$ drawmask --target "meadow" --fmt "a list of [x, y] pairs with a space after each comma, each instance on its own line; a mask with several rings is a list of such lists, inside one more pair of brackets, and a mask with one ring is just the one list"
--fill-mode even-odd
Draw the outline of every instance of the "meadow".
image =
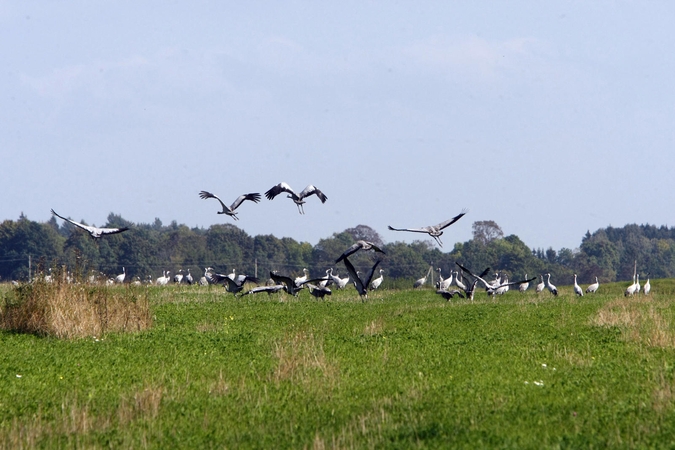
[[[510, 292], [494, 299], [480, 292], [474, 300], [444, 300], [432, 290], [378, 290], [363, 303], [352, 287], [319, 301], [303, 291], [297, 299], [283, 294], [234, 297], [219, 286], [115, 287], [107, 288], [147, 300], [151, 314], [145, 329], [103, 332], [83, 338], [0, 330], [0, 447], [9, 448], [522, 448], [675, 447], [675, 280], [652, 280], [652, 295], [624, 298], [625, 283], [602, 285], [598, 294], [575, 297], [570, 286], [559, 286], [561, 295]], [[4, 285], [0, 293], [7, 303], [13, 287]]]

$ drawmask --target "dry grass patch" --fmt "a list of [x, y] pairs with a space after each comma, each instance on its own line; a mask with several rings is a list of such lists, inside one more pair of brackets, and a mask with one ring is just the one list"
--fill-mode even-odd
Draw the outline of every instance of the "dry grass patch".
[[363, 331], [363, 334], [370, 337], [375, 336], [382, 334], [384, 327], [384, 323], [381, 317], [376, 319], [372, 321], [366, 325]]
[[672, 377], [670, 378], [666, 377], [663, 373], [660, 373], [657, 380], [657, 385], [652, 394], [652, 406], [655, 411], [660, 414], [672, 410], [675, 405], [675, 381]]
[[65, 338], [78, 338], [90, 336], [99, 336], [110, 331], [119, 331], [134, 332], [144, 330], [151, 326], [152, 320], [147, 293], [143, 288], [136, 289], [129, 287], [123, 289], [111, 287], [61, 283], [46, 283], [41, 281], [16, 287], [5, 296], [4, 306], [0, 314], [0, 327], [6, 330]]
[[227, 395], [230, 391], [230, 384], [224, 378], [222, 370], [219, 373], [218, 379], [213, 382], [209, 385], [209, 394], [216, 396], [222, 396]]
[[324, 438], [317, 432], [312, 443], [312, 450], [355, 448], [372, 448], [383, 447], [387, 441], [386, 434], [386, 430], [390, 430], [392, 426], [392, 420], [384, 408], [381, 407], [374, 410], [355, 416], [336, 434], [328, 438]]
[[83, 446], [87, 448], [98, 448], [95, 444], [88, 441], [88, 435], [93, 432], [99, 433], [119, 427], [124, 427], [137, 420], [143, 420], [150, 421], [157, 418], [164, 393], [163, 387], [150, 386], [121, 398], [116, 410], [111, 413], [96, 413], [92, 411], [89, 402], [82, 403], [76, 395], [69, 395], [64, 398], [59, 409], [54, 415], [54, 419], [46, 419], [41, 411], [28, 420], [20, 420], [15, 417], [10, 425], [0, 427], [0, 448], [25, 449], [40, 447], [42, 440], [47, 439], [51, 441], [58, 436], [66, 436], [69, 444], [65, 447], [79, 448]]
[[281, 340], [274, 344], [274, 356], [278, 362], [272, 377], [274, 381], [278, 383], [285, 380], [307, 384], [318, 376], [328, 381], [331, 385], [336, 381], [338, 372], [336, 365], [328, 360], [324, 351], [322, 339], [317, 339], [313, 333], [299, 332], [291, 335], [287, 335]]
[[145, 420], [149, 421], [154, 419], [158, 416], [162, 399], [166, 390], [160, 386], [149, 386], [128, 396], [122, 397], [117, 412], [119, 424], [124, 425], [136, 420]]
[[650, 346], [664, 348], [675, 348], [675, 333], [671, 319], [664, 315], [667, 305], [659, 303], [652, 298], [642, 297], [629, 297], [615, 300], [607, 303], [599, 310], [592, 322], [595, 326], [608, 327], [615, 326], [620, 328], [625, 339], [643, 343]]

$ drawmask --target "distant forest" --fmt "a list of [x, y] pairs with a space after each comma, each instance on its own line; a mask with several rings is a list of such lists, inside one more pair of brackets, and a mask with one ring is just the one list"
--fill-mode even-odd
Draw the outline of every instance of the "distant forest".
[[[191, 228], [174, 222], [166, 226], [157, 218], [153, 224], [134, 224], [111, 212], [107, 219], [106, 227], [128, 226], [130, 231], [94, 240], [85, 232], [66, 222], [59, 225], [54, 217], [46, 223], [32, 221], [22, 215], [17, 221], [7, 220], [0, 224], [0, 281], [29, 280], [29, 269], [33, 274], [51, 267], [63, 267], [81, 274], [100, 273], [112, 278], [126, 269], [126, 281], [156, 279], [166, 269], [173, 275], [182, 269], [184, 274], [189, 269], [197, 280], [209, 266], [224, 274], [233, 270], [267, 279], [270, 270], [277, 270], [284, 274], [301, 274], [303, 268], [308, 268], [312, 277], [323, 276], [329, 267], [344, 276], [346, 271], [342, 263], [335, 265], [334, 260], [356, 240], [365, 239], [379, 244], [386, 254], [360, 252], [349, 259], [364, 272], [377, 258], [381, 258], [386, 280], [411, 280], [423, 276], [430, 267], [440, 268], [443, 276], [447, 278], [458, 262], [478, 272], [487, 267], [506, 274], [512, 279], [551, 272], [553, 281], [559, 284], [572, 284], [574, 272], [578, 274], [580, 283], [592, 283], [596, 275], [601, 282], [631, 281], [636, 260], [639, 274], [644, 277], [649, 273], [652, 278], [672, 277], [675, 273], [675, 229], [645, 225], [627, 225], [621, 228], [608, 227], [583, 236], [578, 249], [531, 249], [515, 235], [506, 236], [494, 221], [474, 222], [472, 239], [463, 243], [456, 243], [451, 251], [443, 253], [432, 240], [384, 243], [376, 231], [365, 225], [359, 225], [321, 240], [315, 246], [289, 238], [278, 238], [272, 235], [251, 236], [233, 224], [214, 225], [208, 228]], [[446, 242], [452, 234], [452, 229], [447, 229]]]

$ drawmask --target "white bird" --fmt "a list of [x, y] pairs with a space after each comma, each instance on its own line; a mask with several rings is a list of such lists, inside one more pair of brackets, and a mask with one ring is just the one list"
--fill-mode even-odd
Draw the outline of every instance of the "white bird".
[[538, 283], [535, 289], [535, 292], [538, 293], [542, 292], [545, 289], [546, 285], [543, 279], [543, 275], [539, 275], [540, 283]]
[[307, 269], [305, 268], [301, 269], [303, 270], [304, 276], [300, 277], [296, 277], [294, 280], [294, 282], [296, 285], [300, 285], [308, 280], [309, 276], [308, 278], [309, 273]]
[[389, 230], [396, 231], [403, 231], [423, 233], [427, 233], [436, 240], [440, 247], [442, 247], [442, 242], [439, 237], [443, 234], [442, 230], [458, 221], [462, 217], [469, 211], [463, 210], [460, 214], [450, 219], [440, 223], [434, 226], [428, 226], [420, 228], [395, 228], [391, 226], [388, 226]]
[[326, 275], [323, 277], [321, 277], [321, 281], [318, 282], [318, 286], [321, 288], [326, 288], [332, 281], [329, 275], [329, 272], [332, 271], [332, 268], [325, 271]]
[[52, 269], [50, 266], [49, 271], [49, 275], [45, 275], [45, 283], [52, 283], [54, 282], [54, 278], [52, 276]]
[[454, 281], [455, 285], [466, 292], [467, 287], [463, 282], [461, 273], [458, 272], [460, 271], [455, 271], [455, 279]]
[[115, 282], [118, 283], [123, 283], [126, 275], [125, 269], [123, 266], [123, 273], [116, 276], [115, 278]]
[[648, 273], [648, 277], [643, 289], [644, 294], [647, 295], [650, 293], [651, 288], [649, 275]]
[[201, 191], [199, 194], [200, 198], [204, 199], [213, 198], [218, 200], [222, 206], [222, 210], [217, 212], [220, 214], [225, 214], [231, 217], [236, 220], [238, 220], [236, 209], [245, 201], [248, 200], [258, 203], [260, 201], [261, 195], [258, 193], [241, 194], [229, 207], [225, 205], [221, 199], [216, 195], [206, 191]]
[[376, 261], [364, 279], [362, 279], [358, 276], [357, 272], [352, 264], [348, 258], [344, 258], [343, 261], [352, 279], [354, 280], [353, 283], [362, 299], [367, 298], [368, 288], [370, 284], [375, 271], [381, 260]]
[[[494, 292], [492, 292], [496, 295], [502, 295], [509, 291], [510, 285], [518, 284], [519, 286], [524, 282], [510, 283], [509, 284], [508, 277], [509, 276], [505, 276], [503, 282], [500, 278], [500, 281], [498, 285], [494, 288]], [[525, 282], [529, 283], [529, 281], [525, 279], [524, 283]]]
[[558, 294], [558, 291], [555, 285], [553, 285], [550, 281], [550, 273], [548, 273], [547, 272], [546, 277], [547, 275], [546, 286], [551, 293], [555, 296], [559, 295]]
[[231, 273], [227, 275], [227, 277], [234, 281], [236, 278], [236, 269], [233, 268]]
[[595, 278], [596, 282], [592, 284], [587, 287], [586, 292], [587, 293], [594, 293], [598, 290], [599, 286], [599, 282], [597, 276]]
[[189, 272], [185, 276], [184, 278], [188, 285], [192, 285], [194, 283], [194, 279], [190, 272], [190, 270], [188, 267], [187, 271]]
[[179, 272], [175, 274], [173, 281], [177, 284], [180, 284], [184, 277], [182, 273], [183, 270], [179, 268]]
[[304, 209], [305, 198], [312, 195], [316, 195], [320, 199], [322, 203], [326, 202], [327, 198], [320, 190], [311, 184], [306, 187], [300, 194], [296, 194], [290, 186], [286, 182], [282, 182], [265, 192], [266, 199], [272, 200], [282, 192], [286, 192], [290, 195], [286, 196], [292, 199], [297, 206], [300, 214], [305, 214]]
[[441, 290], [448, 290], [448, 288], [452, 285], [453, 281], [453, 273], [451, 270], [450, 277], [446, 279], [443, 279], [440, 266], [437, 270], [439, 274], [439, 279], [438, 288]]
[[134, 281], [131, 283], [134, 285], [141, 285], [142, 283], [140, 277], [136, 276]]
[[[519, 291], [522, 292], [526, 292], [529, 287], [530, 282], [522, 282], [518, 287]], [[528, 277], [526, 273], [525, 278], [526, 280]]]
[[85, 225], [66, 218], [58, 214], [51, 208], [51, 213], [56, 216], [88, 232], [91, 237], [96, 239], [106, 235], [114, 234], [123, 232], [128, 230], [128, 227], [112, 228], [102, 228], [91, 226]]
[[414, 288], [418, 288], [422, 286], [426, 283], [427, 278], [431, 272], [432, 268], [431, 266], [426, 274], [426, 275], [419, 279], [414, 282], [413, 287]]
[[371, 290], [375, 290], [379, 288], [379, 287], [383, 281], [383, 274], [384, 270], [382, 269], [379, 270], [380, 276], [372, 281], [370, 285]]
[[636, 277], [636, 281], [627, 288], [624, 293], [625, 296], [631, 296], [639, 292], [639, 273]]
[[341, 278], [338, 276], [333, 274], [332, 268], [331, 267], [329, 275], [331, 279], [336, 285], [339, 289], [344, 289], [349, 282], [350, 281], [350, 277], [349, 276], [345, 278]]
[[639, 279], [639, 274], [637, 274], [636, 277], [636, 293], [639, 294], [641, 289], [641, 287]]
[[208, 273], [214, 269], [210, 267], [206, 267], [205, 270], [204, 274], [200, 279], [199, 281], [199, 285], [204, 286], [208, 286], [212, 281], [211, 275], [212, 274]]
[[574, 291], [577, 296], [584, 296], [583, 291], [579, 285], [577, 283], [577, 275], [575, 272], [574, 277]]
[[346, 257], [351, 255], [356, 252], [360, 250], [374, 250], [375, 252], [379, 252], [385, 254], [385, 252], [378, 247], [372, 242], [363, 240], [359, 240], [346, 250], [343, 253], [335, 262], [337, 263]]
[[155, 284], [158, 285], [167, 285], [170, 279], [169, 277], [170, 271], [163, 271], [163, 273], [162, 277], [158, 277], [156, 280]]

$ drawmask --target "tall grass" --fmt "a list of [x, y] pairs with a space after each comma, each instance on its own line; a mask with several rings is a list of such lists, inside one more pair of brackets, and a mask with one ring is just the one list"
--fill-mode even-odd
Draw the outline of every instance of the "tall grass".
[[59, 280], [55, 282], [47, 282], [43, 279], [39, 279], [34, 282], [15, 287], [5, 294], [5, 300], [0, 313], [0, 327], [4, 330], [70, 339], [91, 336], [100, 336], [111, 331], [141, 331], [150, 328], [152, 321], [147, 292], [143, 289], [129, 286], [124, 289], [112, 289], [106, 286], [66, 283]]

